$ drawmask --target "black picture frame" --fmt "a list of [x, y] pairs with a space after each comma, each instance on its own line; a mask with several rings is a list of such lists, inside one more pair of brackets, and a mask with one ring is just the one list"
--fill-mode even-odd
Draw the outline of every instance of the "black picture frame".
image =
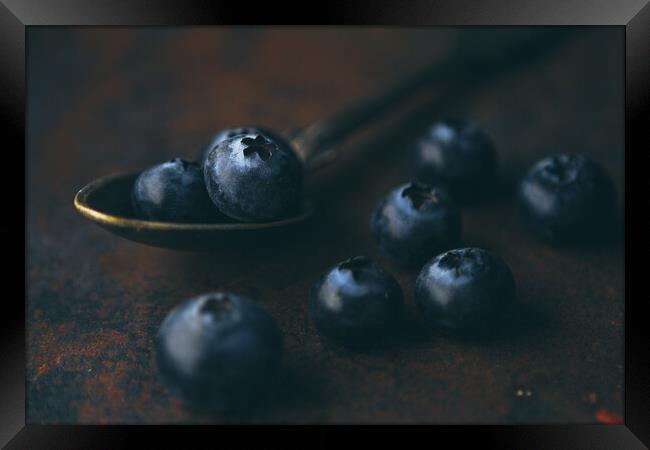
[[[20, 155], [15, 149], [25, 148], [26, 90], [25, 71], [26, 27], [50, 25], [97, 25], [322, 24], [449, 26], [468, 25], [607, 25], [625, 27], [625, 132], [626, 140], [625, 163], [626, 185], [632, 182], [630, 176], [636, 155], [649, 148], [646, 134], [648, 102], [650, 90], [650, 49], [650, 4], [645, 0], [622, 0], [606, 2], [582, 0], [540, 2], [533, 0], [438, 1], [412, 0], [405, 2], [377, 1], [313, 2], [282, 8], [275, 3], [259, 4], [253, 8], [240, 2], [174, 1], [139, 1], [63, 0], [52, 2], [40, 0], [1, 0], [0, 5], [0, 103], [4, 141], [14, 142], [16, 146], [7, 145], [5, 154]], [[634, 449], [650, 445], [650, 362], [647, 329], [641, 309], [646, 297], [632, 295], [629, 282], [632, 266], [626, 265], [625, 363], [625, 425], [469, 426], [426, 427], [426, 431], [448, 435], [457, 446], [467, 441], [502, 448], [581, 448]], [[16, 295], [5, 297], [0, 355], [0, 444], [8, 444], [8, 448], [116, 448], [146, 434], [169, 443], [188, 436], [209, 436], [210, 427], [47, 426], [25, 424], [25, 312]], [[631, 258], [632, 236], [638, 236], [630, 219], [629, 196], [633, 191], [626, 187], [626, 261]], [[13, 195], [6, 221], [25, 209], [26, 196]], [[26, 226], [21, 228], [18, 220], [2, 229], [6, 233], [25, 233], [25, 259], [28, 247]], [[404, 440], [400, 436], [381, 433], [380, 438], [386, 442]], [[4, 192], [15, 192], [15, 181], [3, 180]], [[25, 190], [29, 189], [25, 167]], [[26, 285], [21, 288], [26, 299]]]

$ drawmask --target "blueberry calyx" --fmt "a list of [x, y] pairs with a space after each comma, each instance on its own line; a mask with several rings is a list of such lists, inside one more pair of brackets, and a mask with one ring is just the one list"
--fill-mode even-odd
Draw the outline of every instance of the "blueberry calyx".
[[576, 165], [578, 161], [570, 155], [563, 161], [557, 156], [552, 158], [549, 165], [547, 166], [546, 171], [558, 184], [564, 184], [573, 181], [576, 175]]
[[407, 188], [402, 191], [402, 197], [408, 197], [412, 204], [415, 209], [420, 209], [426, 202], [436, 203], [438, 202], [438, 198], [435, 191], [429, 187], [421, 184], [415, 183], [411, 183]]
[[175, 158], [170, 160], [169, 159], [169, 163], [180, 163], [183, 170], [183, 171], [187, 170], [188, 167], [193, 166], [197, 166], [198, 168], [198, 164], [190, 161], [185, 160], [181, 158]]
[[230, 300], [227, 295], [220, 295], [218, 296], [214, 296], [207, 299], [204, 304], [200, 306], [199, 312], [205, 315], [209, 315], [213, 318], [217, 318], [223, 314], [232, 310], [232, 305]]
[[269, 160], [273, 154], [274, 145], [262, 136], [260, 135], [255, 138], [243, 138], [241, 142], [246, 146], [243, 151], [245, 157], [251, 156], [255, 153], [264, 161]]
[[446, 269], [454, 269], [456, 276], [458, 276], [460, 267], [462, 263], [462, 259], [461, 256], [452, 251], [449, 251], [440, 259], [439, 264], [440, 267]]
[[365, 269], [369, 268], [371, 265], [371, 261], [367, 257], [363, 256], [358, 256], [349, 259], [339, 264], [338, 269], [341, 271], [350, 271], [354, 280], [358, 282], [361, 278]]

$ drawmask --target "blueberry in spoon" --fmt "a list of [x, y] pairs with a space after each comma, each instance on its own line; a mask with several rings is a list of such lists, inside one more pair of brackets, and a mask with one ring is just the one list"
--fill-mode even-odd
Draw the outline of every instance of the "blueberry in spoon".
[[231, 218], [245, 222], [268, 222], [285, 218], [298, 213], [302, 209], [303, 183], [303, 166], [291, 147], [285, 140], [257, 132], [250, 132], [221, 141], [208, 152], [204, 165], [204, 176], [208, 194], [220, 211]]
[[176, 158], [152, 167], [142, 172], [135, 181], [132, 193], [132, 206], [137, 217], [147, 220], [182, 223], [202, 223], [227, 222], [231, 219], [220, 213], [208, 195], [204, 180], [202, 167], [198, 163]]

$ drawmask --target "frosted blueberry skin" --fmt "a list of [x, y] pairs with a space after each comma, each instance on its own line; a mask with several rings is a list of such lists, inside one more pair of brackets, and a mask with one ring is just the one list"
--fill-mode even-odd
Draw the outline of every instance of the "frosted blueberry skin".
[[563, 153], [547, 157], [534, 164], [523, 179], [519, 187], [518, 198], [520, 213], [527, 228], [535, 235], [544, 241], [555, 245], [590, 242], [601, 239], [610, 231], [616, 216], [616, 194], [613, 182], [604, 169], [596, 163], [579, 154], [571, 153]]
[[229, 218], [221, 214], [208, 195], [205, 184], [202, 167], [197, 163], [177, 158], [147, 169], [139, 175], [134, 184], [131, 197], [133, 209], [136, 216], [141, 219], [166, 222], [189, 223], [201, 223], [230, 222]]
[[164, 319], [155, 339], [156, 359], [160, 375], [166, 387], [192, 408], [214, 412], [237, 411], [252, 407], [268, 390], [280, 367], [282, 354], [282, 337], [274, 320], [255, 302], [232, 293], [216, 292], [196, 297], [174, 308]]
[[366, 257], [358, 256], [339, 263], [321, 276], [313, 286], [310, 293], [309, 314], [321, 334], [342, 344], [352, 347], [362, 347], [382, 342], [390, 333], [400, 317], [403, 307], [403, 296], [401, 288], [392, 275]]
[[[208, 143], [201, 149], [198, 160], [199, 164], [204, 164], [207, 157], [208, 152], [222, 141], [241, 135], [250, 134], [262, 134], [269, 137], [274, 140], [281, 141], [286, 141], [283, 137], [272, 131], [267, 128], [255, 125], [246, 125], [239, 127], [233, 127], [225, 128], [213, 134]], [[286, 145], [290, 145], [287, 142]]]
[[418, 183], [409, 183], [400, 186], [393, 190], [381, 201], [372, 214], [371, 228], [374, 239], [384, 254], [402, 265], [421, 265], [432, 257], [444, 250], [454, 247], [459, 242], [461, 234], [461, 215], [455, 203], [443, 189], [431, 187]]
[[502, 259], [489, 251], [477, 248], [461, 248], [447, 251], [435, 257], [423, 267], [416, 281], [415, 295], [417, 304], [426, 323], [432, 327], [446, 334], [458, 336], [472, 336], [485, 335], [495, 331], [500, 325], [501, 314], [513, 303], [515, 295], [515, 283], [511, 271]]
[[465, 201], [471, 200], [475, 197], [482, 197], [485, 192], [491, 191], [496, 181], [497, 155], [492, 141], [479, 127], [476, 123], [463, 119], [451, 118], [436, 122], [429, 127], [417, 141], [415, 145], [415, 160], [416, 178], [423, 183], [431, 185], [444, 185], [456, 197]]
[[209, 151], [204, 166], [204, 177], [209, 195], [220, 211], [232, 218], [246, 222], [265, 222], [279, 220], [297, 214], [302, 208], [303, 174], [302, 165], [289, 145], [283, 140], [277, 140], [259, 133], [253, 133], [238, 136], [222, 141]]

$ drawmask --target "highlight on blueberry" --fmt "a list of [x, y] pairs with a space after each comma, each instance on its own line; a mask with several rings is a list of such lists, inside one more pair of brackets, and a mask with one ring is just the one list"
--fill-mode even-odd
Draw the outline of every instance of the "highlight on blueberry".
[[279, 140], [261, 133], [250, 133], [223, 140], [209, 151], [204, 164], [204, 175], [208, 193], [220, 211], [232, 218], [246, 222], [265, 222], [283, 219], [299, 212], [302, 208], [303, 170], [302, 165], [290, 146], [285, 140]]
[[495, 331], [501, 326], [499, 322], [504, 311], [513, 303], [515, 296], [515, 281], [509, 268], [503, 260], [492, 252], [478, 248], [461, 248], [447, 251], [435, 257], [424, 266], [417, 278], [415, 292], [416, 302], [425, 322], [433, 328], [450, 335], [463, 336], [476, 336], [489, 334]]
[[274, 319], [257, 303], [238, 295], [224, 292], [214, 292], [195, 297], [174, 308], [164, 319], [155, 339], [156, 359], [160, 375], [166, 387], [192, 408], [215, 412], [242, 410], [254, 406], [268, 390], [281, 364], [282, 348], [282, 337]]
[[574, 153], [562, 153], [547, 157], [534, 164], [523, 179], [519, 187], [519, 208], [525, 224], [530, 231], [543, 240], [552, 244], [566, 244], [593, 241], [603, 238], [610, 230], [616, 218], [616, 194], [613, 181], [601, 166], [582, 155]]
[[198, 163], [176, 158], [152, 167], [142, 172], [135, 181], [131, 197], [133, 209], [137, 217], [147, 220], [187, 223], [221, 222], [230, 221], [225, 215], [221, 214], [210, 198], [205, 185], [202, 167]]
[[208, 143], [202, 147], [199, 156], [198, 161], [201, 165], [205, 162], [208, 152], [222, 141], [241, 135], [252, 134], [262, 134], [268, 136], [272, 139], [278, 141], [286, 140], [284, 138], [273, 131], [267, 128], [256, 125], [244, 125], [244, 126], [224, 128], [213, 134]]
[[442, 185], [448, 188], [450, 192], [459, 198], [467, 200], [480, 196], [492, 189], [496, 181], [497, 155], [492, 141], [482, 129], [474, 122], [457, 118], [452, 118], [434, 122], [415, 143], [416, 178], [420, 181], [432, 185]]
[[403, 296], [401, 288], [392, 275], [366, 257], [358, 256], [341, 262], [323, 274], [313, 286], [310, 294], [309, 313], [320, 334], [346, 345], [353, 347], [361, 347], [379, 343], [391, 333], [393, 327], [400, 318], [403, 306]]
[[459, 210], [454, 201], [443, 189], [415, 182], [401, 185], [390, 192], [375, 209], [371, 218], [371, 228], [374, 239], [384, 254], [402, 265], [420, 265], [442, 251], [456, 246], [461, 237], [461, 218]]

